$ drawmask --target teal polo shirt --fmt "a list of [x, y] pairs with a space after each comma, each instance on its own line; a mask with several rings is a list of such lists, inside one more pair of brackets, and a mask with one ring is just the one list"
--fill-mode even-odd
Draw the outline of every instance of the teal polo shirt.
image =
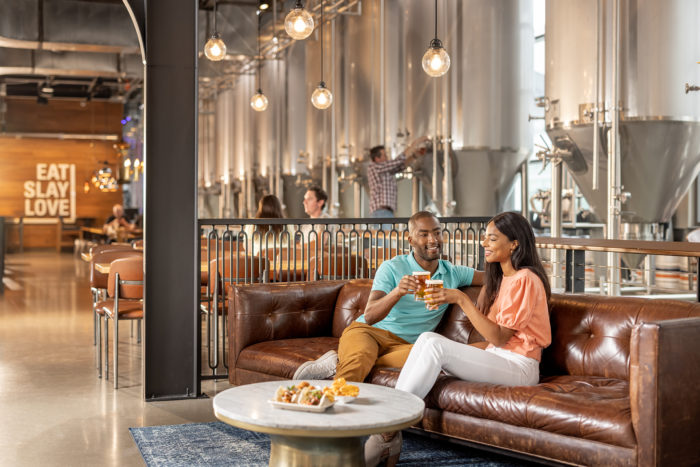
[[[406, 294], [394, 306], [386, 317], [372, 326], [389, 331], [410, 343], [414, 343], [422, 332], [432, 331], [436, 328], [449, 304], [440, 305], [437, 310], [428, 310], [423, 301], [416, 301], [414, 294]], [[411, 254], [399, 255], [388, 261], [383, 262], [377, 270], [372, 287], [372, 291], [378, 290], [388, 294], [397, 286], [404, 275], [411, 275], [415, 271], [424, 271]], [[431, 278], [436, 280], [442, 279], [444, 288], [456, 288], [471, 285], [474, 274], [474, 268], [454, 265], [444, 260], [439, 260], [438, 268]], [[364, 314], [355, 321], [365, 323]]]

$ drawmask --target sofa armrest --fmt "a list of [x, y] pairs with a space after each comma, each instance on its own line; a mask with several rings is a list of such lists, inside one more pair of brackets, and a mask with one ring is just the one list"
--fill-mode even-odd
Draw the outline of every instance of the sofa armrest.
[[697, 462], [700, 427], [700, 340], [700, 318], [686, 318], [645, 323], [636, 326], [632, 332], [630, 354], [630, 398], [632, 421], [637, 436], [639, 465], [690, 465]]
[[228, 328], [230, 363], [235, 363], [242, 349], [256, 343], [273, 340], [322, 336], [330, 336], [332, 320], [336, 301], [340, 290], [344, 286], [344, 281], [318, 281], [310, 283], [287, 283], [232, 285], [229, 295]]

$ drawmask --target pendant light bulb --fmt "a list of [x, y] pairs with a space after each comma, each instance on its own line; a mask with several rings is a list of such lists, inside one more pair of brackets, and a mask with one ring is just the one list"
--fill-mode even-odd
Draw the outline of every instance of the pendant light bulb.
[[450, 58], [439, 39], [433, 39], [428, 49], [425, 53], [422, 60], [422, 67], [427, 74], [432, 77], [438, 77], [444, 75], [449, 70], [450, 64]]
[[294, 9], [285, 17], [285, 29], [288, 35], [294, 39], [299, 40], [305, 39], [313, 32], [314, 26], [314, 22], [313, 17], [304, 9], [300, 0], [297, 0]]
[[330, 90], [326, 88], [325, 84], [322, 80], [312, 94], [311, 99], [312, 105], [318, 109], [323, 110], [329, 108], [332, 104], [333, 100], [333, 96]]
[[268, 99], [263, 93], [261, 89], [258, 89], [257, 93], [252, 96], [250, 103], [251, 107], [256, 111], [261, 112], [267, 109], [268, 103]]
[[227, 49], [225, 44], [218, 33], [214, 33], [206, 43], [204, 49], [205, 56], [212, 61], [219, 61], [223, 59], [226, 55], [226, 51]]

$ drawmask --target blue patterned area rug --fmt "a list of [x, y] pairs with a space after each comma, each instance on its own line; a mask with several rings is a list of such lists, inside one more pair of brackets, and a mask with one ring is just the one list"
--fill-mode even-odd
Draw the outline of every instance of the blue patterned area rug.
[[[268, 466], [270, 442], [268, 435], [239, 429], [220, 422], [130, 428], [131, 433], [148, 467], [203, 466]], [[515, 466], [532, 465], [514, 459], [404, 432], [404, 442], [401, 456], [398, 466]]]

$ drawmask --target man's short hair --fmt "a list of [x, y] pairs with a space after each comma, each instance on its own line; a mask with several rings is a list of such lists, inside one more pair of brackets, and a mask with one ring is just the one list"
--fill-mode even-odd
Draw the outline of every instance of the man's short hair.
[[310, 187], [307, 191], [311, 191], [314, 192], [316, 199], [324, 202], [322, 208], [323, 210], [326, 206], [327, 200], [328, 200], [328, 196], [326, 192], [320, 187], [316, 185]]
[[371, 160], [374, 161], [379, 157], [381, 156], [382, 150], [386, 150], [384, 145], [377, 145], [379, 146], [372, 147], [369, 152]]
[[418, 211], [412, 215], [409, 219], [408, 223], [409, 229], [409, 234], [415, 230], [417, 221], [424, 218], [433, 218], [439, 221], [436, 216], [432, 213], [428, 211]]

